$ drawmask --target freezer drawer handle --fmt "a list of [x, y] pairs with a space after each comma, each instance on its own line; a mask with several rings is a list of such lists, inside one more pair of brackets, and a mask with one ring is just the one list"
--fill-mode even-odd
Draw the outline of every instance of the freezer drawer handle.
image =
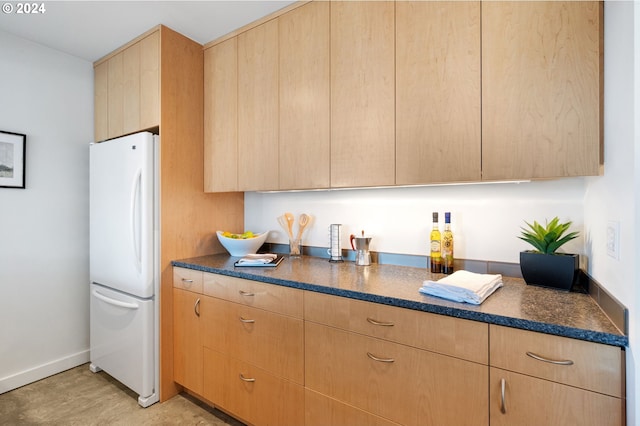
[[96, 290], [93, 290], [93, 295], [97, 298], [107, 303], [112, 305], [129, 309], [138, 309], [139, 305], [135, 303], [132, 303], [124, 302], [114, 299], [108, 297], [100, 293]]
[[572, 365], [575, 363], [571, 360], [554, 360], [543, 357], [534, 353], [526, 351], [526, 355], [528, 356], [539, 361], [545, 362], [557, 365]]

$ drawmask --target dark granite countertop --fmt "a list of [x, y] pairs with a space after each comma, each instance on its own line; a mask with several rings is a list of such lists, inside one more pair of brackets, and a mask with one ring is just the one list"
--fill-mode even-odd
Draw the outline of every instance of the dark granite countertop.
[[277, 268], [253, 267], [234, 267], [234, 262], [239, 259], [225, 254], [219, 254], [173, 261], [171, 265], [306, 290], [467, 319], [623, 347], [628, 346], [628, 337], [619, 331], [588, 294], [561, 291], [526, 285], [521, 278], [503, 277], [504, 286], [500, 288], [480, 305], [474, 305], [454, 302], [422, 294], [418, 291], [425, 279], [441, 279], [441, 274], [432, 274], [424, 268], [374, 264], [366, 267], [356, 266], [353, 262], [331, 263], [326, 259], [308, 256], [297, 258], [285, 258]]

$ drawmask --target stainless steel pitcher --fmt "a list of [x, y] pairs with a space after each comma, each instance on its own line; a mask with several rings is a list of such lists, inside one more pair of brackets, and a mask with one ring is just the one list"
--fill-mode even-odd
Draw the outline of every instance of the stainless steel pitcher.
[[354, 235], [350, 235], [350, 242], [353, 250], [356, 251], [355, 264], [361, 266], [367, 266], [371, 264], [371, 257], [369, 249], [369, 245], [371, 241], [372, 237], [365, 237], [363, 230], [361, 238]]

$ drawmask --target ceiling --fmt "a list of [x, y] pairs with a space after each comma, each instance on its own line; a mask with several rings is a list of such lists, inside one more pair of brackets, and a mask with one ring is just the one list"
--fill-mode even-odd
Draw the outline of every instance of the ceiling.
[[[201, 44], [205, 44], [242, 26], [295, 2], [294, 0], [282, 1], [263, 0], [247, 1], [243, 0], [209, 1], [64, 1], [48, 0], [36, 2], [44, 5], [45, 12], [36, 14], [19, 14], [15, 12], [19, 2], [7, 1], [2, 3], [3, 10], [0, 14], [0, 30], [92, 62], [100, 58], [160, 23], [169, 27]], [[4, 9], [10, 3], [13, 10], [9, 13]]]

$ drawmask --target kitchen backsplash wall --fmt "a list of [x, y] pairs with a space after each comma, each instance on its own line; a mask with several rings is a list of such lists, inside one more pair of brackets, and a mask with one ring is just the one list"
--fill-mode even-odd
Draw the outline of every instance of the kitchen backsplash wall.
[[[313, 215], [313, 224], [306, 229], [303, 239], [303, 246], [329, 247], [328, 226], [333, 223], [342, 223], [342, 248], [350, 248], [349, 235], [363, 231], [372, 237], [371, 251], [427, 256], [428, 241], [431, 228], [431, 212], [440, 212], [440, 228], [444, 228], [444, 212], [450, 210], [456, 258], [515, 263], [519, 262], [519, 252], [530, 247], [518, 238], [523, 221], [544, 221], [558, 215], [561, 220], [572, 220], [572, 230], [583, 232], [584, 227], [583, 208], [585, 189], [585, 178], [574, 178], [554, 181], [433, 186], [297, 192], [258, 193], [252, 192], [245, 193], [245, 229], [255, 231], [272, 230], [267, 242], [287, 243], [288, 239], [275, 218], [288, 210], [296, 215], [296, 230], [298, 216], [302, 213]], [[564, 252], [583, 253], [583, 236], [563, 246]]]

